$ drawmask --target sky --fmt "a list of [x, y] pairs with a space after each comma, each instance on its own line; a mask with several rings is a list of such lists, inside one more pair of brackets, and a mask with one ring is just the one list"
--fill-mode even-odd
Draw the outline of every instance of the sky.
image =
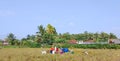
[[120, 37], [120, 0], [0, 0], [0, 39], [2, 39], [6, 37], [9, 33], [11, 33], [15, 34], [16, 37], [20, 39], [21, 38], [26, 37], [28, 34], [33, 35], [38, 31], [38, 28], [36, 28], [40, 25], [43, 25], [45, 28], [47, 24], [50, 24], [55, 27], [58, 33], [63, 33], [68, 32], [72, 34], [81, 33], [85, 32], [83, 31], [94, 32], [92, 33], [99, 32], [104, 32], [109, 33], [111, 32]]

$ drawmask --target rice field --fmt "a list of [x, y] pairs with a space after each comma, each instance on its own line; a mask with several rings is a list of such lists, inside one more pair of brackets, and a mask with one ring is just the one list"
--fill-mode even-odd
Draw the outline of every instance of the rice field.
[[[120, 49], [69, 49], [74, 51], [74, 54], [69, 53], [59, 54], [51, 54], [49, 53], [45, 54], [41, 54], [41, 51], [44, 50], [49, 50], [49, 48], [41, 49], [43, 48], [4, 48], [0, 49], [0, 61], [120, 61]], [[84, 51], [87, 51], [88, 53], [89, 54], [85, 54]]]

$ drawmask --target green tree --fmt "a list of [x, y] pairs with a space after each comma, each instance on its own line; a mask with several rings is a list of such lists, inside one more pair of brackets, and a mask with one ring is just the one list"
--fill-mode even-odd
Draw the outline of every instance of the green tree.
[[36, 41], [39, 43], [48, 44], [52, 44], [54, 42], [55, 38], [56, 35], [57, 37], [57, 33], [55, 27], [54, 27], [50, 24], [49, 23], [45, 29], [42, 25], [38, 26], [38, 30], [40, 31], [37, 32]]
[[99, 33], [96, 32], [94, 35], [93, 41], [94, 40], [97, 42], [99, 42]]
[[46, 31], [44, 27], [42, 26], [44, 25], [40, 25], [39, 27], [38, 25], [38, 30], [40, 31], [36, 32], [37, 36], [36, 34], [35, 41], [38, 43], [43, 43], [44, 33], [45, 35]]
[[41, 36], [43, 36], [46, 32], [45, 27], [44, 29], [43, 25], [39, 25], [41, 26], [38, 26], [38, 30], [39, 30], [38, 34]]
[[23, 46], [27, 45], [26, 44], [27, 39], [26, 38], [22, 38], [20, 43], [20, 47]]
[[100, 41], [104, 42], [108, 41], [108, 39], [109, 35], [107, 33], [103, 32], [101, 32], [100, 37]]
[[71, 38], [71, 36], [69, 32], [65, 32], [67, 33], [63, 33], [62, 38], [66, 40], [70, 40]]
[[89, 33], [88, 36], [88, 40], [93, 40], [94, 36], [94, 34], [93, 33]]
[[46, 32], [43, 37], [42, 37], [44, 42], [48, 44], [53, 44], [53, 42], [54, 42], [57, 35], [57, 33], [55, 27], [54, 27], [50, 24], [48, 24], [46, 28]]
[[112, 33], [110, 33], [109, 36], [110, 39], [117, 39], [116, 35], [115, 35]]
[[89, 40], [89, 34], [86, 30], [84, 33], [85, 40]]
[[50, 34], [57, 34], [55, 27], [54, 27], [50, 24], [48, 24], [46, 30], [47, 33]]
[[35, 35], [27, 35], [27, 38], [26, 39], [33, 42], [34, 40], [35, 42]]
[[35, 42], [39, 43], [43, 43], [41, 42], [43, 41], [41, 36], [37, 36], [36, 35]]
[[12, 33], [10, 33], [7, 37], [7, 39], [11, 45], [15, 45], [15, 42], [16, 38], [14, 34]]
[[54, 41], [54, 40], [53, 36], [55, 35], [51, 34], [45, 33], [42, 38], [43, 39], [42, 43], [52, 45]]

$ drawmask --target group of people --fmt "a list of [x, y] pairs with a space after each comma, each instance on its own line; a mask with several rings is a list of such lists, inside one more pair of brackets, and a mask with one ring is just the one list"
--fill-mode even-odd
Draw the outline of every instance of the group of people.
[[50, 53], [53, 54], [58, 53], [59, 49], [55, 46], [56, 47], [51, 47], [50, 49]]
[[51, 47], [50, 49], [50, 53], [53, 54], [60, 54], [58, 53], [62, 54], [66, 52], [69, 52], [69, 49], [67, 48], [58, 48], [55, 46], [56, 47]]

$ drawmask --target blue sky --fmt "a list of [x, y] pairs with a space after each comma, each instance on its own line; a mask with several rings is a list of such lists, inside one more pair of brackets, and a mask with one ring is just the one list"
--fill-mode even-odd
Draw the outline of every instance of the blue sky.
[[56, 28], [58, 33], [63, 33], [67, 32], [74, 33], [83, 33], [84, 31], [93, 32], [101, 32], [103, 31], [108, 33], [110, 32], [115, 33], [119, 38], [120, 34], [120, 13], [120, 0], [0, 0], [0, 39], [3, 38], [4, 38], [10, 33], [14, 33], [17, 38], [27, 37], [25, 36], [29, 34], [34, 34], [38, 31], [37, 26], [43, 24], [41, 25], [47, 26], [45, 25], [50, 24], [52, 25]]

